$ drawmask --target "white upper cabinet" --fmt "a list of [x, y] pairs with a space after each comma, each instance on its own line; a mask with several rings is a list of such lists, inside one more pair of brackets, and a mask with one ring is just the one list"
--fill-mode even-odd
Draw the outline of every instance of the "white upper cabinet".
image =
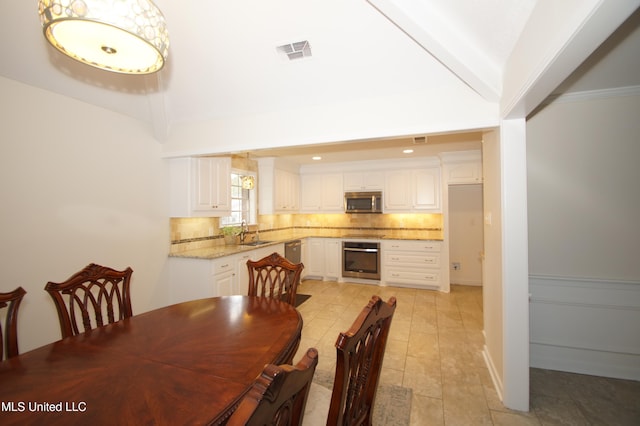
[[441, 189], [440, 178], [440, 168], [425, 168], [427, 169], [411, 170], [412, 176], [411, 182], [413, 185], [412, 191], [413, 199], [413, 210], [417, 210], [440, 211], [441, 207], [440, 200]]
[[231, 206], [230, 191], [231, 158], [211, 157], [200, 157], [196, 158], [178, 158], [169, 160], [170, 186], [170, 217], [202, 217], [225, 216], [229, 215]]
[[274, 173], [275, 183], [274, 189], [275, 205], [274, 212], [286, 213], [297, 212], [299, 209], [299, 201], [300, 179], [298, 174], [282, 170], [276, 168]]
[[363, 171], [361, 172], [350, 172], [344, 173], [344, 191], [381, 191], [384, 187], [384, 173], [380, 173], [380, 171]]
[[341, 173], [326, 173], [324, 174], [301, 174], [301, 194], [300, 211], [305, 213], [332, 212], [344, 212], [343, 177]]
[[441, 192], [440, 183], [440, 167], [426, 167], [418, 169], [404, 169], [389, 171], [386, 172], [385, 183], [385, 188], [383, 196], [384, 211], [390, 213], [403, 213], [423, 211], [430, 212], [438, 212], [441, 210], [440, 197]]
[[483, 182], [482, 164], [481, 153], [478, 149], [473, 151], [450, 152], [440, 154], [443, 165], [443, 175], [445, 180], [445, 184], [475, 184]]
[[258, 159], [259, 169], [258, 183], [259, 203], [259, 214], [296, 213], [299, 209], [300, 179], [296, 166], [272, 157]]

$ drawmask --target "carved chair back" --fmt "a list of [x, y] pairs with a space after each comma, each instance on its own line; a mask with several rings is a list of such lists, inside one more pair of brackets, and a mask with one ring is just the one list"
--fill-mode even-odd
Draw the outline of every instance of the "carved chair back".
[[12, 291], [5, 293], [0, 293], [0, 308], [6, 308], [6, 314], [3, 319], [4, 324], [0, 329], [0, 361], [19, 355], [17, 332], [17, 318], [20, 304], [26, 292], [21, 286]]
[[249, 284], [248, 295], [274, 298], [287, 301], [290, 305], [295, 305], [295, 301], [297, 290], [300, 280], [302, 271], [305, 266], [301, 263], [295, 264], [275, 252], [270, 255], [263, 258], [257, 261], [247, 261], [247, 265], [249, 274]]
[[268, 364], [240, 403], [238, 407], [227, 423], [228, 426], [240, 426], [245, 425], [252, 426], [275, 425], [279, 426], [302, 425], [306, 403], [314, 373], [318, 362], [318, 351], [314, 348], [310, 348], [299, 362], [294, 366], [285, 364], [280, 366]]
[[132, 316], [132, 310], [130, 296], [130, 282], [133, 270], [129, 267], [122, 271], [118, 271], [111, 268], [92, 263], [73, 275], [67, 280], [60, 283], [48, 282], [44, 288], [54, 300], [58, 314], [63, 338], [79, 334]]
[[368, 304], [358, 316], [349, 330], [340, 334], [335, 345], [337, 350], [337, 361], [327, 425], [371, 425], [373, 408], [387, 341], [392, 320], [396, 306], [396, 299], [392, 296], [386, 304], [377, 296], [373, 296]]

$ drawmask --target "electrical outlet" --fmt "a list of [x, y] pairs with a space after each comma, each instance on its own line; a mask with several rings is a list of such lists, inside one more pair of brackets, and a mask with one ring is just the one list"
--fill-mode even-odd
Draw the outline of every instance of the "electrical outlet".
[[461, 264], [458, 262], [453, 262], [451, 266], [452, 266], [452, 270], [457, 271], [461, 270]]

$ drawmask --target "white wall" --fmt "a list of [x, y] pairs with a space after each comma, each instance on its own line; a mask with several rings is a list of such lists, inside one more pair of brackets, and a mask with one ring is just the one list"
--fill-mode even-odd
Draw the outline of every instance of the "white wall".
[[637, 331], [640, 323], [640, 188], [640, 144], [637, 139], [640, 132], [640, 94], [637, 90], [629, 96], [608, 97], [601, 93], [599, 97], [566, 98], [547, 106], [530, 119], [527, 126], [528, 155], [529, 257], [531, 304], [531, 360], [533, 366], [591, 374], [640, 379], [640, 335]]
[[483, 176], [484, 182], [483, 201], [485, 218], [484, 223], [484, 244], [485, 258], [483, 264], [483, 303], [485, 342], [484, 354], [497, 391], [502, 400], [504, 392], [503, 304], [502, 261], [502, 214], [501, 205], [500, 142], [497, 131], [484, 133], [482, 154], [483, 162]]
[[1, 270], [0, 291], [6, 291], [22, 285], [27, 292], [19, 314], [19, 345], [22, 352], [59, 339], [60, 331], [55, 307], [43, 287], [49, 281], [61, 281], [93, 261], [119, 270], [131, 266], [133, 270], [132, 295], [134, 314], [167, 304], [167, 288], [162, 285], [169, 241], [169, 230], [166, 195], [166, 166], [160, 157], [161, 145], [151, 138], [149, 130], [134, 120], [71, 99], [0, 77], [0, 200], [0, 219], [2, 234], [0, 249]]
[[272, 111], [261, 114], [236, 116], [185, 123], [174, 123], [167, 141], [163, 147], [166, 156], [234, 152], [251, 149], [384, 138], [406, 135], [447, 132], [494, 127], [498, 124], [497, 105], [486, 101], [461, 82], [454, 79], [452, 84], [440, 84], [428, 91], [415, 90], [408, 94], [399, 94], [392, 96], [379, 96], [373, 89], [370, 97], [357, 101], [317, 105], [287, 110]]

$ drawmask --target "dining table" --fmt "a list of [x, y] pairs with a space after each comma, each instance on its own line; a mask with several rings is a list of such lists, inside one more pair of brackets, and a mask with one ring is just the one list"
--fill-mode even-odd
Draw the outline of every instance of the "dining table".
[[227, 296], [189, 301], [146, 312], [81, 334], [63, 339], [0, 362], [0, 424], [45, 425], [193, 425], [224, 424], [267, 364], [291, 363], [300, 342], [303, 318], [294, 307], [283, 301], [259, 297]]

